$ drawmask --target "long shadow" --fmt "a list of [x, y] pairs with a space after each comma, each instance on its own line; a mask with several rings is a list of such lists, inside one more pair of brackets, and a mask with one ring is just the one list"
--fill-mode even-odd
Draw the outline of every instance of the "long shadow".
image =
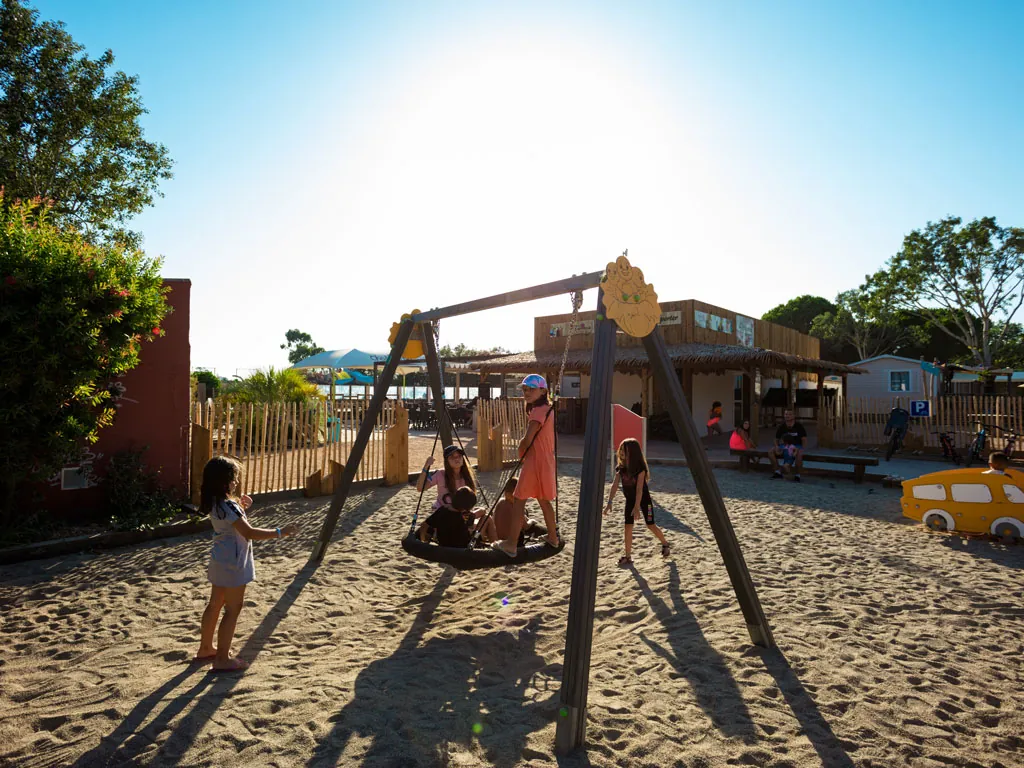
[[[139, 703], [112, 734], [102, 739], [100, 745], [82, 756], [73, 764], [74, 768], [105, 764], [116, 757], [119, 762], [132, 762], [148, 748], [175, 717], [187, 708], [190, 703], [202, 694], [189, 714], [178, 724], [159, 750], [155, 759], [164, 765], [174, 765], [182, 758], [194, 739], [216, 711], [223, 700], [244, 677], [239, 674], [226, 675], [209, 672], [188, 690], [176, 695], [150, 723], [139, 731], [139, 726], [164, 697], [186, 679], [207, 668], [192, 667], [177, 675]], [[296, 575], [291, 583], [250, 636], [238, 654], [251, 663], [258, 657], [264, 646], [317, 569], [319, 563], [307, 563]]]
[[668, 509], [661, 505], [656, 500], [652, 499], [652, 507], [655, 513], [655, 523], [661, 528], [693, 537], [702, 543], [706, 542], [699, 533], [677, 517]]
[[727, 736], [738, 736], [748, 739], [754, 738], [754, 725], [737, 684], [719, 653], [712, 648], [704, 636], [696, 619], [681, 596], [678, 570], [675, 563], [669, 563], [669, 592], [673, 604], [671, 608], [653, 592], [645, 579], [631, 566], [631, 571], [652, 610], [667, 632], [671, 652], [640, 632], [640, 637], [652, 650], [671, 664], [679, 674], [688, 679], [698, 704], [720, 731]]
[[987, 559], [1000, 566], [1017, 570], [1024, 569], [1024, 541], [1016, 544], [1006, 545], [991, 539], [976, 537], [967, 538], [953, 535], [943, 535], [940, 541], [941, 544], [951, 550]]
[[772, 676], [787, 703], [801, 725], [801, 732], [806, 735], [818, 754], [822, 766], [829, 768], [853, 768], [854, 764], [840, 741], [797, 676], [793, 671], [781, 650], [777, 647], [770, 649], [757, 649], [768, 671]]
[[[556, 714], [557, 691], [541, 701], [526, 702], [526, 690], [533, 675], [549, 665], [535, 650], [537, 620], [532, 620], [516, 632], [502, 631], [477, 636], [465, 634], [421, 641], [453, 576], [449, 569], [441, 578], [431, 593], [423, 599], [419, 611], [397, 649], [387, 658], [372, 662], [356, 677], [353, 699], [330, 719], [335, 725], [310, 756], [306, 766], [336, 766], [353, 736], [371, 740], [363, 765], [446, 765], [450, 763], [449, 744], [459, 744], [468, 749], [475, 742], [485, 751], [488, 764], [510, 768], [520, 764], [527, 735], [549, 724]], [[515, 712], [514, 720], [503, 719], [505, 714], [500, 710], [490, 719], [491, 703]]]

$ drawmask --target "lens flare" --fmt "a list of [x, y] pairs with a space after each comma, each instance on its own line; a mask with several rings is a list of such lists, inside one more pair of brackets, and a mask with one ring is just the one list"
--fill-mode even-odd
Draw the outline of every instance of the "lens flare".
[[480, 723], [474, 723], [472, 726], [472, 730], [475, 735], [481, 734], [484, 726]]

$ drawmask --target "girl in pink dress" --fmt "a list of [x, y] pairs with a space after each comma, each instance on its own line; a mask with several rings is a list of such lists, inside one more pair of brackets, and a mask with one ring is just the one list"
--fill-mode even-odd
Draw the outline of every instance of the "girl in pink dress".
[[547, 382], [542, 375], [531, 374], [525, 377], [521, 385], [529, 419], [527, 432], [519, 444], [519, 452], [522, 462], [514, 495], [511, 513], [496, 522], [502, 540], [495, 542], [493, 546], [511, 557], [516, 557], [518, 538], [522, 527], [527, 499], [533, 498], [537, 500], [543, 512], [548, 533], [544, 544], [555, 547], [561, 545], [556, 527], [555, 511], [552, 503], [557, 494], [555, 454], [555, 428], [553, 408], [549, 395]]

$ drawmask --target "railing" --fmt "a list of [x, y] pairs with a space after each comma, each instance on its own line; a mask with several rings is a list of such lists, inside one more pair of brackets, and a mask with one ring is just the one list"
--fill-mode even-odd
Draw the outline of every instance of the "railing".
[[[192, 492], [196, 501], [203, 467], [210, 456], [229, 455], [239, 459], [245, 469], [240, 493], [254, 494], [306, 488], [308, 479], [317, 472], [328, 478], [347, 462], [357, 432], [368, 408], [368, 400], [349, 400], [330, 402], [258, 404], [235, 404], [214, 400], [194, 404], [192, 416]], [[358, 467], [355, 480], [369, 480], [402, 473], [399, 464], [403, 457], [407, 468], [407, 420], [401, 401], [386, 400]], [[388, 430], [397, 423], [406, 431], [405, 456], [400, 455], [400, 445], [392, 437], [390, 453], [388, 449]]]
[[521, 398], [508, 399], [488, 400], [481, 399], [477, 401], [477, 445], [479, 469], [483, 471], [491, 471], [499, 469], [507, 462], [515, 462], [518, 457], [518, 442], [526, 432], [528, 419], [525, 408], [525, 400]]
[[1024, 436], [1024, 398], [1004, 395], [974, 396], [949, 395], [932, 398], [913, 398], [905, 396], [895, 396], [887, 398], [836, 398], [830, 408], [830, 401], [823, 401], [819, 410], [818, 442], [824, 446], [842, 447], [850, 445], [873, 446], [884, 445], [889, 439], [883, 434], [890, 410], [897, 406], [911, 411], [910, 401], [925, 399], [930, 402], [931, 417], [925, 418], [912, 418], [905, 442], [908, 448], [942, 448], [935, 431], [952, 432], [955, 445], [966, 446], [977, 432], [979, 422], [1001, 428], [988, 431], [988, 445], [993, 450], [1000, 450], [1005, 444], [1005, 429]]

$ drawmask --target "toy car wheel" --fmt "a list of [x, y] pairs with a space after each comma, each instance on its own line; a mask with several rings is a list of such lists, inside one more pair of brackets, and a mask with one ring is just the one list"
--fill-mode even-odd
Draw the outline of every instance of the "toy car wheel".
[[1000, 518], [993, 522], [990, 529], [990, 533], [995, 536], [1007, 541], [1011, 541], [1024, 539], [1024, 523], [1013, 518], [1004, 517]]
[[922, 519], [923, 523], [930, 529], [934, 531], [951, 531], [954, 527], [954, 523], [951, 516], [946, 512], [939, 510], [932, 510], [924, 514]]

